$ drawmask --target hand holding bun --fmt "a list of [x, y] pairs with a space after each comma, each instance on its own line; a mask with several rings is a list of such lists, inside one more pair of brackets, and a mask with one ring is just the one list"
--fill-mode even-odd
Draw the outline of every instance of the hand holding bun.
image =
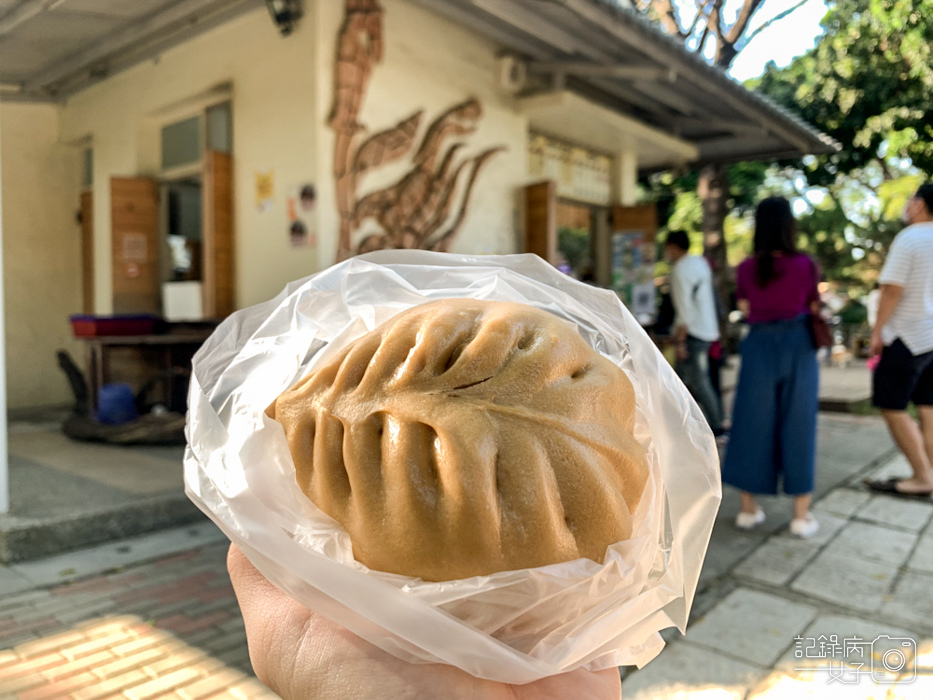
[[631, 537], [633, 515], [649, 474], [644, 450], [633, 437], [635, 390], [622, 370], [589, 347], [572, 325], [549, 313], [519, 304], [448, 298], [409, 309], [349, 345], [341, 353], [280, 396], [266, 411], [284, 427], [301, 491], [350, 533], [355, 558], [372, 569], [440, 581], [552, 564], [583, 557], [602, 562], [607, 546]]

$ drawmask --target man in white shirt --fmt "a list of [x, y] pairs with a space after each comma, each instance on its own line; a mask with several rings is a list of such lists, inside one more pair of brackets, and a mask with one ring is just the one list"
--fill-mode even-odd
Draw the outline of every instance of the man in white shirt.
[[[933, 492], [933, 183], [922, 185], [905, 206], [903, 220], [909, 225], [895, 237], [880, 276], [881, 296], [869, 354], [881, 356], [873, 378], [873, 404], [880, 408], [895, 441], [911, 465], [913, 477], [866, 482], [870, 489], [898, 496], [929, 499]], [[919, 426], [907, 412], [907, 404], [912, 401], [917, 408], [920, 420]]]
[[677, 345], [677, 360], [675, 369], [703, 411], [711, 428], [716, 435], [722, 435], [722, 419], [718, 401], [709, 376], [709, 360], [708, 356], [710, 344], [720, 338], [710, 264], [703, 257], [687, 254], [691, 243], [685, 231], [671, 231], [665, 242], [665, 257], [671, 265], [669, 280], [671, 288], [671, 298], [675, 313], [671, 331]]

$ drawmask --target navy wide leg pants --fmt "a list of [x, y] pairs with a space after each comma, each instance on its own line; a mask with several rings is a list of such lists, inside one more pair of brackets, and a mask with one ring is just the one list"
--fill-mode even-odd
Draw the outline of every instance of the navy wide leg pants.
[[814, 486], [819, 373], [816, 354], [804, 315], [796, 319], [753, 325], [741, 348], [742, 361], [734, 405], [732, 426], [722, 473], [723, 482], [754, 494], [777, 494], [780, 481], [785, 493], [795, 495], [812, 493]]

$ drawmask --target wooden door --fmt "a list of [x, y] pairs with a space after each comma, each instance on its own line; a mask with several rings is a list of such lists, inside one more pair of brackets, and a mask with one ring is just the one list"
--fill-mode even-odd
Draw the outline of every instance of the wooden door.
[[83, 310], [84, 314], [94, 314], [94, 258], [93, 211], [93, 191], [84, 191], [80, 197], [81, 236], [82, 284]]
[[144, 178], [127, 178], [113, 177], [111, 181], [112, 278], [113, 282], [113, 313], [160, 313], [160, 299], [158, 215], [158, 186], [155, 180]]
[[645, 243], [655, 241], [658, 226], [656, 205], [652, 203], [643, 205], [627, 206], [615, 206], [612, 210], [612, 227], [614, 231], [643, 231]]
[[203, 285], [202, 294], [204, 317], [210, 319], [222, 319], [234, 311], [234, 258], [233, 235], [233, 169], [232, 158], [229, 154], [215, 151], [208, 151], [205, 155], [202, 189], [202, 275]]
[[545, 181], [526, 186], [525, 197], [525, 252], [534, 253], [552, 264], [556, 264], [557, 242], [557, 187], [555, 181]]

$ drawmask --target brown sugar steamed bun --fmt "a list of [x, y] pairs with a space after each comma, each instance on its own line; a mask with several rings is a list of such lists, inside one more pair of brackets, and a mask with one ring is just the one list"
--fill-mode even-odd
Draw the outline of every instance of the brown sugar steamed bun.
[[547, 312], [520, 304], [448, 298], [411, 308], [350, 344], [337, 356], [284, 393], [266, 411], [283, 425], [302, 492], [350, 533], [355, 559], [373, 569], [436, 582], [553, 564], [583, 557], [602, 562], [607, 546], [631, 537], [633, 515], [649, 474], [644, 450], [633, 437], [635, 399], [632, 384], [622, 370], [590, 348], [572, 325]]

